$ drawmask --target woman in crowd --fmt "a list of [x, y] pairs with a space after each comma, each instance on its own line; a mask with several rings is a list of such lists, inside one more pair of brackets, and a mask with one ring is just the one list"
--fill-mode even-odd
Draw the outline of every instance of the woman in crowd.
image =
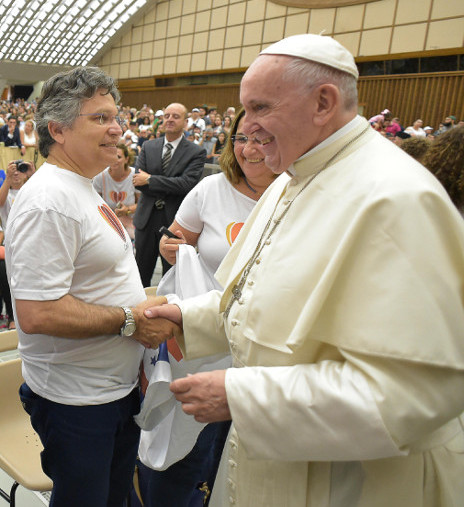
[[145, 116], [143, 119], [143, 121], [139, 126], [139, 131], [151, 129], [152, 127], [149, 116]]
[[23, 146], [37, 148], [38, 146], [38, 135], [35, 126], [34, 122], [31, 120], [26, 120], [24, 127], [24, 129], [20, 130], [20, 138]]
[[130, 157], [128, 148], [125, 144], [121, 143], [117, 145], [117, 162], [113, 165], [107, 168], [93, 179], [93, 185], [96, 190], [116, 214], [128, 232], [132, 240], [134, 239], [133, 215], [136, 209], [138, 199], [140, 192], [135, 189], [132, 182], [135, 169], [129, 166]]
[[442, 184], [453, 202], [464, 217], [464, 126], [460, 126], [451, 129], [444, 133], [439, 135], [430, 146], [425, 156], [423, 163], [438, 179]]
[[229, 115], [225, 115], [223, 119], [223, 131], [228, 135], [230, 135], [230, 133], [232, 121], [231, 117]]
[[223, 129], [223, 122], [222, 117], [219, 113], [215, 115], [213, 130], [213, 135], [217, 138], [219, 134]]
[[[163, 235], [160, 244], [160, 252], [169, 263], [176, 264], [176, 252], [181, 242], [197, 247], [201, 266], [207, 280], [214, 279], [214, 273], [231, 246], [249, 214], [262, 194], [274, 180], [276, 176], [264, 163], [264, 156], [260, 144], [253, 138], [247, 138], [242, 131], [244, 114], [243, 110], [238, 113], [231, 127], [231, 135], [228, 139], [220, 161], [222, 172], [203, 178], [184, 199], [169, 229], [177, 235], [179, 239], [170, 239]], [[154, 471], [141, 464], [141, 490], [145, 507], [188, 507], [195, 492], [195, 487], [198, 482], [206, 481], [209, 489], [213, 486], [217, 468], [229, 427], [229, 423], [215, 423], [206, 426], [200, 434], [194, 447], [188, 455], [164, 471]], [[214, 281], [216, 287], [220, 288], [219, 284]]]
[[[34, 171], [34, 165], [30, 162], [24, 162], [17, 164], [13, 161], [8, 164], [5, 179], [0, 189], [0, 214], [3, 231], [6, 231], [8, 216], [15, 198], [20, 189], [32, 175]], [[5, 303], [6, 311], [8, 318], [8, 329], [15, 329], [15, 325], [11, 299], [10, 290], [6, 274], [4, 256], [0, 260], [0, 290]]]
[[226, 132], [220, 131], [217, 136], [217, 140], [214, 146], [213, 145], [212, 155], [213, 163], [219, 163], [220, 154], [221, 155], [226, 144], [227, 138], [227, 137], [225, 133]]

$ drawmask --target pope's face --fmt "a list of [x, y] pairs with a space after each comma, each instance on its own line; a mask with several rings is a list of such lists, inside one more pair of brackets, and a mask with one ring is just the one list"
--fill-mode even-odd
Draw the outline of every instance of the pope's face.
[[318, 130], [311, 124], [312, 116], [311, 111], [315, 103], [311, 92], [304, 91], [299, 84], [288, 81], [283, 81], [281, 77], [288, 62], [288, 56], [261, 55], [250, 67], [241, 82], [241, 101], [246, 112], [243, 130], [246, 135], [257, 138], [262, 144], [266, 165], [275, 173], [279, 174], [283, 172], [297, 159], [317, 144]]

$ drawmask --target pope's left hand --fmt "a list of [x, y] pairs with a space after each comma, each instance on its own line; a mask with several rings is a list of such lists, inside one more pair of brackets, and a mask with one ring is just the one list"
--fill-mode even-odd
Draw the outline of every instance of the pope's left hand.
[[214, 370], [216, 371], [198, 373], [184, 378], [178, 379], [171, 383], [170, 388], [177, 400], [182, 403], [182, 407], [185, 413], [193, 416], [199, 422], [207, 423], [230, 420], [231, 416], [227, 399], [225, 384], [225, 378], [226, 370]]

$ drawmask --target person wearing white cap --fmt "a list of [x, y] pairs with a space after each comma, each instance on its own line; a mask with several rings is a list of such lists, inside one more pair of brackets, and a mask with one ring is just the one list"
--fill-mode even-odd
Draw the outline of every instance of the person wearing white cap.
[[199, 127], [201, 130], [201, 134], [202, 134], [206, 127], [205, 121], [204, 119], [200, 117], [200, 112], [199, 108], [194, 107], [191, 112], [191, 116], [188, 119], [188, 130], [192, 132], [194, 127]]
[[170, 386], [186, 412], [205, 422], [233, 419], [210, 506], [273, 507], [413, 507], [462, 505], [464, 494], [464, 388], [464, 223], [443, 188], [424, 167], [371, 128], [367, 120], [357, 115], [356, 66], [351, 53], [330, 37], [304, 34], [287, 38], [265, 49], [246, 72], [241, 83], [241, 100], [246, 112], [243, 133], [262, 144], [267, 167], [282, 174], [259, 201], [215, 276], [225, 289], [189, 300], [148, 310], [146, 316], [165, 316], [183, 328], [177, 339], [187, 359], [231, 349], [233, 369], [204, 373], [177, 380]]

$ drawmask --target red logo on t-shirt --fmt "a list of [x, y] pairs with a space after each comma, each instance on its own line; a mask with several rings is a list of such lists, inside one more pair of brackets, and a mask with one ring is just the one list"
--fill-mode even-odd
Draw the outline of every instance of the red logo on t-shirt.
[[119, 192], [113, 191], [110, 192], [110, 197], [113, 202], [116, 203], [122, 203], [126, 198], [127, 197], [127, 193], [123, 191]]
[[116, 232], [121, 238], [125, 243], [126, 239], [124, 228], [117, 217], [108, 205], [104, 204], [97, 207], [101, 215], [105, 220]]

